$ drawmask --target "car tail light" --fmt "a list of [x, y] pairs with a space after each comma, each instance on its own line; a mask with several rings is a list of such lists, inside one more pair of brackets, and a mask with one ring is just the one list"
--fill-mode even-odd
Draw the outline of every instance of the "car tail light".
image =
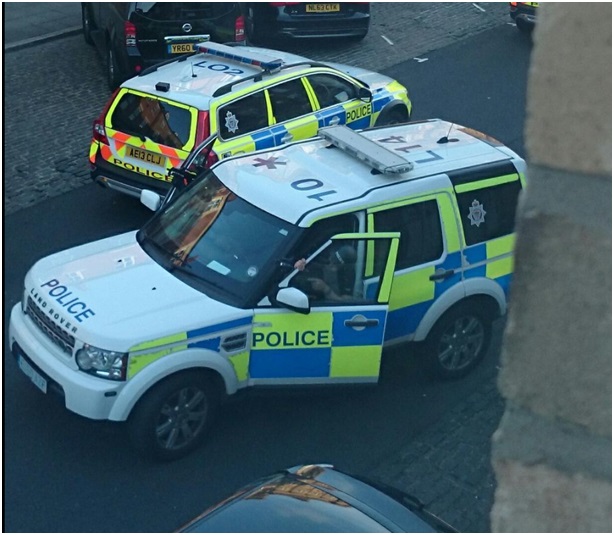
[[112, 103], [116, 97], [119, 91], [118, 87], [113, 93], [105, 105], [101, 113], [98, 118], [94, 120], [93, 125], [93, 139], [104, 144], [109, 145], [109, 143], [104, 126], [105, 119], [108, 111]]
[[136, 28], [134, 24], [128, 21], [124, 22], [124, 31], [125, 45], [129, 47], [136, 47]]
[[195, 146], [199, 144], [206, 139], [210, 135], [209, 114], [207, 111], [199, 111], [198, 113]]
[[235, 22], [235, 42], [240, 42], [245, 40], [245, 20], [243, 15], [240, 15]]

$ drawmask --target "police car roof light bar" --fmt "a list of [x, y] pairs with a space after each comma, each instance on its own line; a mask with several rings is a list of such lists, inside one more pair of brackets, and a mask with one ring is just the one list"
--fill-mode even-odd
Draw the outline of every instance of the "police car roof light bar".
[[337, 125], [320, 128], [318, 134], [322, 137], [347, 153], [365, 162], [384, 174], [400, 174], [408, 172], [413, 169], [413, 164], [404, 158], [379, 144], [344, 125]]
[[196, 49], [203, 53], [208, 54], [259, 67], [268, 72], [274, 72], [280, 70], [283, 64], [283, 60], [261, 54], [244, 51], [237, 53], [237, 49], [229, 46], [220, 44], [207, 42], [194, 45]]

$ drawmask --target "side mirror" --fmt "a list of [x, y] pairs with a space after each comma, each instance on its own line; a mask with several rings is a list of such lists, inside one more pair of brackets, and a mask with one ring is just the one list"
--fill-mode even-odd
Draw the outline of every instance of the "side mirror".
[[275, 299], [276, 303], [298, 313], [305, 314], [309, 314], [310, 308], [309, 300], [308, 296], [297, 288], [287, 287], [279, 290]]
[[156, 193], [152, 191], [148, 190], [142, 190], [140, 196], [140, 202], [145, 206], [151, 210], [155, 212], [160, 208], [162, 200], [160, 196]]
[[360, 87], [359, 89], [358, 96], [359, 99], [364, 102], [370, 102], [374, 99], [370, 90], [364, 87]]

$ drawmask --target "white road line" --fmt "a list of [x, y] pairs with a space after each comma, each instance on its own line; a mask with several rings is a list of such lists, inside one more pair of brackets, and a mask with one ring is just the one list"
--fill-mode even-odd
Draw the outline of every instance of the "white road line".
[[478, 9], [483, 12], [487, 11], [480, 6], [475, 3], [471, 4]]
[[428, 58], [421, 58], [415, 57], [412, 59], [420, 63], [423, 62], [428, 61]]
[[394, 45], [394, 43], [388, 38], [384, 35], [381, 35], [382, 38], [390, 45]]

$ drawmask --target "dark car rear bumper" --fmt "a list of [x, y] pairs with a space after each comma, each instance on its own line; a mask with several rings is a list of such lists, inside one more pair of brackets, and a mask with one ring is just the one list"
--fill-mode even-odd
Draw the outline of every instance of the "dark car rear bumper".
[[350, 16], [333, 17], [313, 15], [287, 15], [281, 7], [274, 20], [267, 21], [268, 33], [275, 37], [298, 38], [341, 37], [351, 37], [366, 36], [370, 23], [370, 13], [355, 13]]

